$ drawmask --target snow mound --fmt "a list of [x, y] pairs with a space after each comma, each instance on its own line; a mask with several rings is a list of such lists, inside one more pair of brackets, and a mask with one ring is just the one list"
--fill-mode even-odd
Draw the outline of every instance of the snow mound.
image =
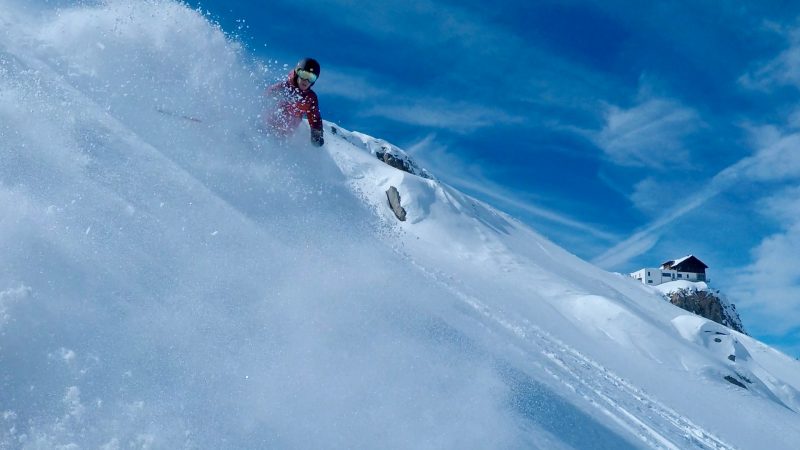
[[683, 338], [707, 349], [717, 357], [720, 361], [743, 362], [751, 360], [751, 356], [747, 350], [736, 338], [731, 330], [725, 327], [707, 319], [692, 315], [682, 315], [672, 320], [673, 324]]
[[653, 287], [664, 294], [669, 294], [681, 290], [685, 290], [690, 292], [705, 291], [710, 291], [706, 282], [693, 282], [686, 280], [677, 280], [660, 284]]
[[682, 315], [673, 319], [672, 324], [683, 338], [707, 350], [715, 359], [718, 364], [706, 366], [698, 370], [709, 377], [718, 380], [724, 380], [738, 387], [752, 391], [764, 396], [788, 408], [800, 413], [800, 392], [794, 387], [777, 379], [755, 361], [742, 339], [746, 336], [707, 319], [692, 315]]

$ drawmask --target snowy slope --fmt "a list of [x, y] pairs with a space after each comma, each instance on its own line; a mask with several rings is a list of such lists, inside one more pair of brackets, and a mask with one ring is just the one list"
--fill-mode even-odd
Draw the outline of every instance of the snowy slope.
[[[47, 2], [0, 0], [0, 448], [749, 448], [794, 449], [800, 442], [800, 365], [762, 343], [676, 309], [640, 283], [592, 267], [515, 220], [435, 179], [398, 171], [370, 153], [387, 143], [328, 123], [324, 149], [310, 148], [304, 129], [289, 144], [270, 143], [255, 131], [260, 109], [257, 64], [199, 14], [172, 0], [116, 1], [55, 9]], [[409, 220], [399, 223], [385, 203], [388, 186], [398, 187]]]
[[[556, 379], [580, 378], [579, 384], [594, 393], [580, 393], [602, 412], [639, 433], [641, 439], [659, 447], [669, 441], [681, 448], [686, 445], [679, 436], [695, 436], [689, 440], [701, 447], [727, 446], [761, 448], [764, 430], [773, 417], [761, 423], [749, 412], [760, 408], [748, 403], [751, 399], [763, 407], [792, 410], [783, 426], [796, 427], [800, 407], [798, 363], [744, 335], [665, 303], [654, 289], [617, 274], [608, 274], [574, 257], [511, 218], [436, 181], [410, 175], [384, 165], [371, 163], [371, 156], [355, 155], [332, 144], [328, 148], [354, 188], [381, 216], [386, 223], [398, 229], [402, 251], [431, 277], [446, 286], [484, 317], [550, 358], [548, 371]], [[396, 222], [387, 206], [383, 191], [391, 185], [398, 188], [409, 216], [407, 222]], [[633, 417], [643, 401], [651, 409], [663, 408], [659, 421], [669, 417], [670, 428]], [[738, 421], [739, 437], [729, 442], [703, 437], [711, 430], [728, 428]], [[594, 383], [617, 386], [623, 373], [627, 383], [635, 380], [633, 392], [610, 392], [590, 386]], [[688, 416], [681, 420], [667, 404], [680, 405]], [[572, 364], [563, 362], [562, 354], [580, 354]], [[662, 404], [644, 392], [656, 393], [670, 402]], [[704, 420], [708, 429], [691, 422], [690, 417]], [[797, 443], [794, 436], [787, 442], [791, 448]], [[588, 374], [580, 371], [588, 366], [593, 368]], [[766, 407], [763, 398], [775, 403]], [[742, 384], [746, 389], [731, 389]], [[696, 410], [701, 398], [702, 410]]]

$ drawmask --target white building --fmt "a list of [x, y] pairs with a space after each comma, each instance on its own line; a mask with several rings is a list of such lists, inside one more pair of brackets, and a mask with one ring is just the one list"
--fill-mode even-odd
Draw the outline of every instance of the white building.
[[706, 270], [708, 266], [693, 255], [689, 255], [679, 259], [666, 261], [658, 268], [644, 268], [630, 274], [631, 277], [638, 280], [644, 284], [655, 285], [677, 280], [685, 280], [694, 282], [703, 281], [708, 281], [706, 275]]

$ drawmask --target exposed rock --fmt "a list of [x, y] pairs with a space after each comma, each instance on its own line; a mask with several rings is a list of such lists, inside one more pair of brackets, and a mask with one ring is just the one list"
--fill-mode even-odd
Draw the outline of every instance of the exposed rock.
[[419, 168], [413, 160], [403, 151], [396, 147], [384, 142], [376, 142], [369, 146], [371, 151], [375, 154], [376, 157], [388, 165], [397, 169], [425, 178], [433, 178], [423, 169]]
[[681, 288], [666, 295], [671, 303], [686, 310], [728, 327], [736, 331], [746, 334], [740, 318], [736, 310], [735, 305], [729, 303], [721, 297], [709, 291], [695, 289]]
[[747, 389], [747, 386], [731, 376], [730, 377], [729, 375], [724, 377], [725, 380], [737, 386], [742, 388]]
[[406, 213], [405, 209], [401, 205], [401, 200], [400, 195], [395, 186], [391, 186], [386, 192], [389, 204], [396, 217], [401, 221], [406, 221]]
[[358, 132], [351, 132], [331, 126], [330, 133], [338, 136], [350, 143], [368, 151], [378, 159], [390, 166], [402, 171], [427, 179], [436, 179], [429, 172], [418, 166], [414, 160], [403, 150], [384, 140], [375, 138]]
[[412, 173], [411, 167], [408, 162], [402, 159], [395, 156], [388, 152], [384, 152], [386, 153], [382, 153], [382, 160], [387, 164], [393, 167], [406, 172]]

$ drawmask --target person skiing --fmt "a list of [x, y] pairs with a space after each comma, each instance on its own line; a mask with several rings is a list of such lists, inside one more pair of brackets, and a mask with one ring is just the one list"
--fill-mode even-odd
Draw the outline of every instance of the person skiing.
[[314, 58], [304, 58], [299, 61], [294, 69], [289, 72], [287, 80], [270, 86], [265, 92], [270, 110], [265, 115], [266, 133], [279, 138], [285, 138], [295, 131], [305, 114], [310, 127], [312, 144], [318, 147], [324, 144], [322, 119], [319, 108], [317, 95], [311, 88], [317, 80], [320, 74], [320, 65]]

